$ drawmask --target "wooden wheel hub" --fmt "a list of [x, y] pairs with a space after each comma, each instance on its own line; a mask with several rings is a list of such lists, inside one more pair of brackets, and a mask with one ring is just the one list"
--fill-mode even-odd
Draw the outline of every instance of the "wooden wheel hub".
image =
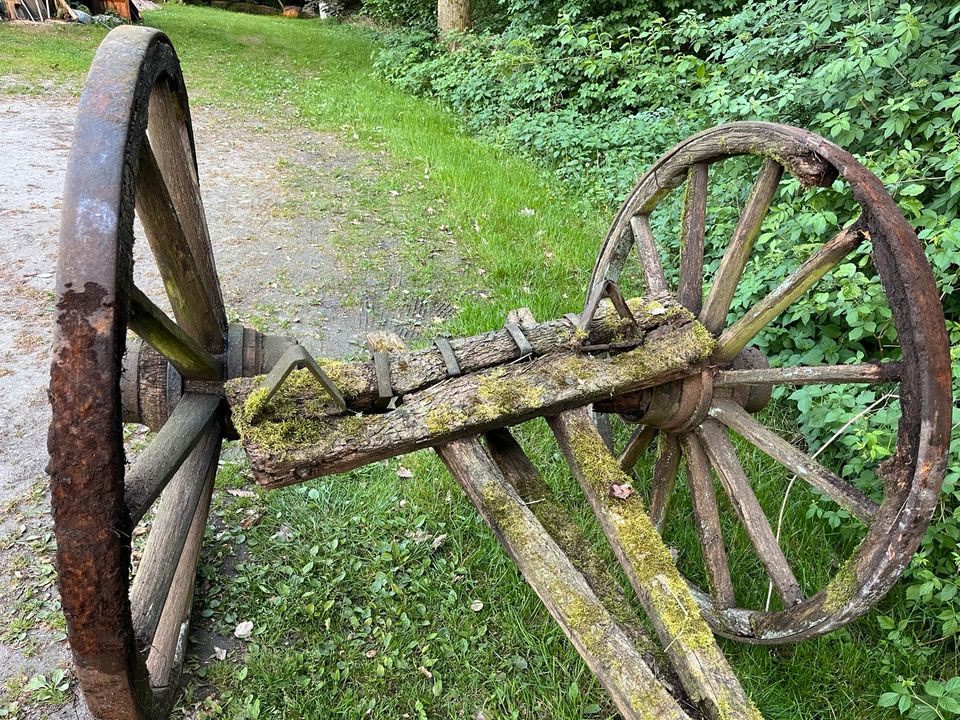
[[742, 385], [735, 387], [714, 388], [714, 377], [719, 370], [744, 370], [769, 368], [769, 362], [757, 348], [749, 347], [741, 351], [732, 363], [725, 363], [722, 367], [706, 366], [685, 378], [660, 385], [650, 389], [597, 404], [597, 409], [606, 412], [616, 412], [627, 422], [651, 427], [670, 432], [684, 432], [698, 426], [707, 416], [715, 397], [732, 400], [749, 413], [758, 413], [769, 404], [772, 393], [772, 386], [763, 384]]

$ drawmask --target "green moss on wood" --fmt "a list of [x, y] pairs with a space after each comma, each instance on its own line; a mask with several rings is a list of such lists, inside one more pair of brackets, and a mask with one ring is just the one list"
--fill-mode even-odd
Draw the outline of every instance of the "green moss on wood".
[[[324, 388], [308, 370], [299, 370], [291, 373], [273, 396], [267, 401], [267, 388], [258, 388], [250, 393], [240, 408], [234, 408], [233, 418], [234, 424], [244, 444], [250, 443], [261, 449], [283, 455], [292, 448], [305, 446], [328, 447], [359, 433], [362, 428], [361, 418], [338, 417], [325, 420], [321, 418], [338, 414], [339, 408]], [[346, 362], [320, 361], [321, 366], [345, 396], [356, 395], [361, 382], [366, 386], [361, 373]], [[253, 382], [261, 382], [264, 376], [258, 376]]]
[[854, 552], [829, 583], [825, 589], [824, 610], [831, 613], [840, 611], [844, 608], [854, 599], [859, 588], [859, 584], [854, 569], [854, 562], [858, 553]]
[[546, 391], [535, 382], [522, 377], [507, 377], [505, 368], [497, 368], [484, 376], [479, 382], [476, 393], [477, 401], [474, 408], [475, 417], [482, 420], [492, 420], [510, 413], [526, 410], [541, 403]]
[[[656, 577], [666, 585], [667, 593], [649, 593], [650, 600], [655, 606], [656, 614], [672, 637], [678, 638], [690, 649], [716, 648], [714, 639], [668, 550], [652, 523], [641, 499], [635, 494], [625, 500], [612, 500], [606, 503], [609, 508], [608, 519], [615, 527], [624, 556], [629, 560], [633, 574], [640, 586], [649, 587]], [[630, 484], [630, 479], [621, 469], [591, 424], [586, 421], [578, 421], [572, 425], [570, 447], [574, 460], [595, 494], [601, 498], [609, 497], [612, 485]]]

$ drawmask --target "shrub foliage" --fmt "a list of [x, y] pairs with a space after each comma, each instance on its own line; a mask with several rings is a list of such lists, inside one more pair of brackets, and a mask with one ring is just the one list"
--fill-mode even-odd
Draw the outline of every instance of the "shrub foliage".
[[[586, 0], [501, 0], [474, 10], [478, 30], [457, 40], [455, 52], [434, 37], [430, 22], [412, 12], [379, 18], [401, 25], [388, 34], [376, 64], [380, 74], [406, 90], [433, 97], [453, 108], [471, 130], [547, 164], [571, 190], [607, 210], [627, 193], [639, 173], [677, 140], [712, 124], [741, 119], [771, 120], [810, 128], [850, 150], [879, 176], [920, 235], [940, 288], [955, 365], [960, 356], [960, 217], [960, 7], [944, 0], [913, 5], [871, 0], [842, 4], [832, 0], [735, 2], [642, 2]], [[895, 678], [880, 703], [917, 718], [959, 715], [958, 680], [917, 679], [957, 674], [948, 660], [960, 629], [957, 571], [960, 564], [960, 445], [956, 434], [940, 508], [898, 592], [906, 620], [879, 616], [891, 652], [909, 655], [916, 676]], [[759, 342], [774, 363], [842, 363], [890, 355], [895, 335], [885, 298], [873, 280], [868, 252], [838, 267]], [[896, 399], [881, 389], [808, 387], [781, 393], [798, 411], [798, 423], [810, 448], [819, 448], [865, 407], [872, 409], [835, 440], [828, 451], [865, 489], [877, 493], [878, 482], [869, 469], [892, 452], [898, 411]], [[794, 202], [800, 190], [787, 182], [759, 238], [764, 264], [755, 263], [738, 293], [735, 310], [751, 305], [809, 253], [809, 249], [852, 218], [855, 208], [839, 184]], [[711, 232], [730, 234], [737, 212], [724, 212], [725, 201], [742, 199], [745, 188], [722, 175], [712, 182]], [[814, 503], [809, 510], [844, 533], [850, 518]], [[389, 3], [390, 8], [423, 8], [419, 3]]]

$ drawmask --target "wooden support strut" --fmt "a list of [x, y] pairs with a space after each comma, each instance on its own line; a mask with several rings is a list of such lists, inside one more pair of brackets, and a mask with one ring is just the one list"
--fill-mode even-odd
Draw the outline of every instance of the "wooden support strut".
[[566, 555], [546, 531], [510, 484], [477, 438], [469, 438], [453, 442], [436, 450], [522, 572], [525, 579], [609, 693], [622, 716], [628, 720], [688, 720], [688, 716], [657, 680], [633, 644]]
[[668, 657], [691, 699], [698, 703], [711, 719], [747, 718], [758, 720], [761, 716], [744, 691], [720, 650], [666, 547], [656, 531], [639, 497], [634, 495], [622, 500], [611, 495], [611, 485], [630, 482], [615, 458], [608, 453], [585, 407], [559, 414], [550, 419], [550, 424], [571, 468], [579, 481], [604, 532], [665, 648]]

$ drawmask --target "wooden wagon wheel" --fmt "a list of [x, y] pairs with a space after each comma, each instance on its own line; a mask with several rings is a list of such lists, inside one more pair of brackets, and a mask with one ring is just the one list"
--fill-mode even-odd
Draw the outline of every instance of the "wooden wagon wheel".
[[[147, 28], [121, 27], [113, 31], [98, 50], [82, 94], [66, 181], [58, 272], [57, 325], [51, 375], [52, 420], [48, 440], [59, 584], [77, 676], [93, 715], [113, 720], [167, 717], [185, 648], [195, 575], [225, 423], [221, 395], [185, 391], [155, 438], [132, 466], [126, 468], [122, 418], [141, 413], [122, 407], [120, 387], [128, 329], [153, 346], [127, 362], [130, 372], [166, 372], [168, 359], [185, 381], [219, 381], [222, 376], [227, 325], [201, 201], [189, 109], [177, 56], [164, 33]], [[134, 213], [143, 226], [175, 316], [174, 322], [133, 284]], [[149, 538], [135, 577], [130, 581], [131, 531], [160, 496]]]
[[[840, 147], [804, 130], [770, 123], [744, 122], [716, 127], [688, 138], [662, 157], [640, 180], [623, 205], [606, 238], [591, 279], [584, 318], [590, 318], [601, 298], [615, 288], [633, 246], [637, 249], [648, 295], [675, 295], [718, 340], [709, 367], [701, 376], [666, 385], [646, 399], [648, 406], [632, 417], [641, 423], [619, 457], [624, 468], [631, 468], [657, 433], [662, 436], [651, 485], [650, 514], [661, 529], [681, 464], [685, 460], [693, 513], [711, 593], [697, 592], [700, 607], [716, 633], [754, 643], [786, 643], [828, 632], [864, 613], [894, 584], [916, 549], [938, 500], [950, 435], [950, 363], [943, 317], [934, 280], [915, 234], [877, 178]], [[891, 310], [900, 345], [899, 363], [770, 368], [750, 341], [822, 277], [866, 242], [872, 245], [872, 259]], [[773, 385], [898, 382], [901, 410], [896, 453], [877, 470], [885, 482], [880, 504], [763, 425], [749, 413], [766, 405]], [[761, 450], [868, 526], [863, 542], [828, 584], [810, 597], [804, 595], [740, 464], [728, 430]], [[785, 168], [805, 186], [830, 186], [838, 176], [844, 180], [861, 210], [858, 219], [822, 246], [762, 300], [728, 324], [731, 303]], [[711, 163], [739, 155], [759, 155], [764, 162], [713, 279], [703, 278], [708, 179]], [[784, 609], [768, 611], [737, 606], [721, 533], [713, 472], [729, 499], [782, 603]], [[671, 191], [684, 185], [678, 288], [669, 287], [649, 216]]]

